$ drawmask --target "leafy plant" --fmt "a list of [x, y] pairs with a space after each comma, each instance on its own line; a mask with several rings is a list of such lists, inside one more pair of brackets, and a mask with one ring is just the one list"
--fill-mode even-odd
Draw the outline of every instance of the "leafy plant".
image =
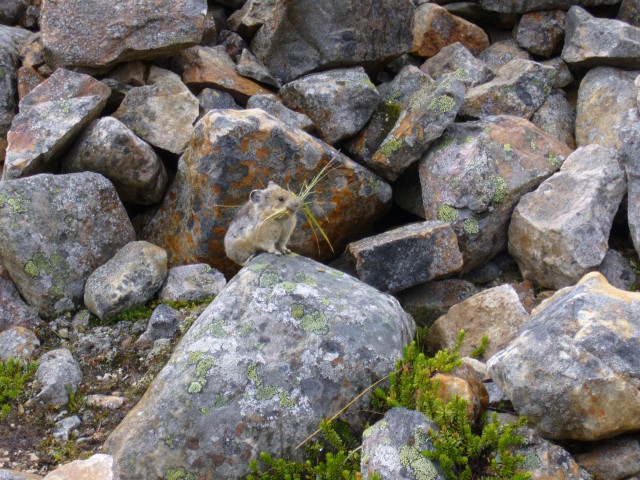
[[79, 412], [84, 405], [86, 400], [83, 392], [78, 388], [75, 392], [70, 385], [65, 384], [64, 387], [67, 392], [68, 396], [68, 404], [67, 406], [70, 413], [73, 414]]
[[474, 359], [481, 358], [484, 354], [489, 343], [489, 337], [485, 335], [481, 339], [480, 345], [479, 345], [471, 352], [469, 356]]
[[9, 401], [14, 400], [19, 396], [22, 391], [24, 386], [33, 376], [39, 364], [35, 362], [25, 364], [18, 359], [10, 358], [5, 362], [0, 362], [0, 421], [4, 420], [9, 415], [10, 409]]

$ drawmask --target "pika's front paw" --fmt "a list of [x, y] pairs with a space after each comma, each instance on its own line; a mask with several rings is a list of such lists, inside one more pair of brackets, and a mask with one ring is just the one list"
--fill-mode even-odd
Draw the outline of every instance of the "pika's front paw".
[[279, 256], [283, 254], [278, 250], [274, 248], [270, 248], [272, 249], [267, 250], [267, 252]]
[[286, 255], [292, 253], [291, 250], [286, 247], [283, 247], [281, 250], [282, 253]]

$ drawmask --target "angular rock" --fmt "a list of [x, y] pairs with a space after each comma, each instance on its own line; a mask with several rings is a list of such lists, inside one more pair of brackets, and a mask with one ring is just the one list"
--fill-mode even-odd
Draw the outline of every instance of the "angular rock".
[[9, 358], [13, 358], [21, 360], [26, 363], [33, 360], [40, 346], [40, 342], [34, 332], [24, 327], [12, 327], [0, 333], [0, 361], [6, 362]]
[[433, 90], [435, 83], [428, 75], [420, 71], [416, 66], [407, 65], [387, 84], [380, 85], [378, 89], [380, 95], [378, 104], [373, 113], [368, 124], [358, 135], [347, 141], [345, 148], [355, 159], [363, 162], [370, 159], [396, 123], [402, 112], [409, 107], [414, 96]]
[[624, 290], [629, 290], [636, 286], [638, 278], [629, 260], [616, 250], [609, 249], [606, 254], [602, 262], [598, 268], [598, 270], [607, 280], [610, 284], [616, 288]]
[[104, 117], [91, 123], [83, 132], [63, 161], [62, 170], [66, 172], [92, 171], [102, 174], [112, 182], [122, 201], [146, 205], [161, 201], [168, 180], [164, 165], [148, 143], [143, 141], [121, 122], [113, 117]]
[[42, 476], [34, 474], [13, 470], [9, 470], [0, 468], [0, 480], [42, 480], [43, 478]]
[[410, 50], [412, 43], [411, 23], [414, 9], [411, 0], [347, 0], [337, 3], [332, 0], [302, 0], [294, 2], [277, 2], [273, 13], [251, 41], [251, 50], [283, 85], [309, 72], [328, 68], [358, 65], [368, 66], [381, 65]]
[[219, 48], [214, 48], [214, 50], [226, 52], [233, 62], [237, 62], [242, 51], [249, 48], [248, 44], [241, 36], [234, 32], [225, 29], [218, 34], [220, 44]]
[[198, 120], [211, 109], [243, 109], [238, 105], [236, 104], [233, 98], [229, 93], [214, 89], [206, 88], [198, 95], [199, 107], [199, 115]]
[[30, 3], [26, 0], [2, 0], [0, 3], [0, 24], [5, 25], [13, 25], [17, 24], [21, 15], [25, 12], [26, 6]]
[[477, 56], [482, 61], [495, 72], [497, 72], [504, 66], [514, 60], [518, 59], [529, 60], [533, 60], [533, 56], [527, 51], [519, 47], [515, 41], [511, 39], [494, 43]]
[[453, 279], [447, 279], [447, 280], [435, 281], [415, 286], [399, 292], [396, 296], [400, 302], [404, 310], [411, 315], [418, 325], [423, 326], [431, 326], [435, 320], [447, 313], [450, 308], [479, 292], [475, 285], [465, 280]]
[[175, 267], [169, 270], [164, 284], [158, 293], [158, 300], [165, 302], [188, 302], [208, 300], [217, 295], [222, 289], [227, 284], [223, 274], [206, 264], [194, 264]]
[[640, 474], [640, 442], [637, 435], [617, 437], [589, 445], [587, 452], [575, 455], [575, 459], [578, 464], [587, 471], [595, 478], [603, 480], [617, 480], [626, 479]]
[[262, 94], [252, 96], [247, 103], [247, 109], [259, 108], [281, 120], [291, 128], [298, 128], [308, 132], [313, 130], [315, 126], [313, 122], [308, 116], [303, 113], [294, 111], [288, 108], [274, 95], [266, 95]]
[[49, 171], [54, 171], [59, 167], [60, 157], [85, 127], [100, 114], [110, 94], [110, 89], [100, 82], [87, 75], [62, 69], [58, 69], [54, 74], [36, 88], [20, 102], [20, 112], [15, 118], [7, 135], [8, 142], [3, 179], [12, 179]]
[[435, 321], [429, 330], [427, 341], [428, 347], [434, 351], [445, 349], [452, 349], [456, 343], [458, 332], [465, 329], [465, 338], [459, 351], [461, 356], [467, 356], [481, 344], [482, 337], [486, 335], [490, 339], [483, 357], [488, 359], [501, 350], [515, 338], [520, 327], [529, 319], [529, 315], [523, 307], [515, 290], [509, 285], [502, 285], [481, 292], [451, 307], [447, 313]]
[[75, 392], [82, 380], [82, 373], [79, 365], [68, 349], [63, 348], [49, 351], [42, 355], [38, 360], [39, 364], [35, 377], [42, 386], [41, 390], [36, 397], [40, 401], [60, 407], [67, 404], [69, 400], [69, 394], [68, 390]]
[[588, 71], [580, 84], [576, 109], [576, 123], [575, 128], [576, 142], [578, 146], [586, 146], [594, 143], [619, 150], [624, 140], [621, 136], [621, 129], [628, 125], [638, 122], [637, 105], [637, 91], [634, 81], [639, 71], [632, 72], [609, 67], [598, 67]]
[[[197, 124], [194, 140], [179, 162], [177, 175], [161, 207], [142, 232], [142, 237], [167, 249], [171, 266], [205, 261], [224, 273], [235, 272], [239, 268], [224, 256], [223, 238], [235, 212], [230, 206], [243, 205], [247, 200], [252, 189], [260, 188], [262, 182], [272, 181], [298, 192], [304, 181], [312, 179], [333, 158], [335, 168], [316, 187], [317, 194], [309, 198], [313, 214], [327, 235], [336, 251], [340, 251], [358, 235], [362, 235], [390, 204], [391, 188], [378, 177], [330, 147], [298, 129], [292, 129], [260, 109], [242, 111], [228, 110], [212, 110]], [[297, 225], [288, 247], [302, 255], [325, 259], [333, 254], [325, 242], [317, 243], [311, 228], [299, 211]]]
[[65, 444], [69, 439], [70, 434], [74, 433], [77, 437], [78, 429], [82, 423], [80, 416], [74, 415], [62, 419], [56, 422], [54, 425], [53, 437], [61, 444]]
[[41, 41], [41, 36], [40, 32], [35, 32], [28, 37], [20, 50], [20, 58], [22, 65], [33, 68], [37, 70], [45, 65], [43, 55]]
[[178, 329], [180, 320], [180, 312], [166, 305], [162, 304], [155, 308], [150, 318], [146, 329], [136, 342], [136, 345], [152, 345], [157, 339], [169, 339], [178, 333]]
[[640, 27], [640, 3], [636, 0], [622, 0], [616, 19], [623, 21], [635, 27]]
[[640, 256], [640, 157], [638, 154], [640, 147], [640, 123], [635, 122], [621, 129], [621, 138], [626, 139], [622, 142], [621, 159], [626, 173], [627, 183], [627, 219], [631, 238], [636, 251]]
[[84, 299], [86, 307], [100, 319], [108, 318], [128, 309], [146, 303], [160, 288], [166, 279], [167, 271], [167, 254], [165, 250], [157, 246], [144, 241], [135, 241], [125, 245], [107, 262], [96, 269], [88, 278], [85, 286]]
[[185, 84], [194, 89], [213, 88], [227, 92], [232, 95], [237, 102], [244, 105], [249, 97], [258, 94], [268, 94], [272, 92], [253, 81], [238, 74], [234, 62], [224, 48], [219, 46], [215, 48], [195, 46], [180, 52], [175, 59], [183, 73], [182, 77]]
[[640, 369], [640, 357], [637, 353], [637, 346], [640, 339], [640, 294], [618, 290], [610, 286], [600, 273], [588, 273], [576, 286], [562, 289], [535, 310], [531, 319], [523, 328], [517, 338], [504, 350], [493, 356], [488, 363], [489, 375], [509, 396], [517, 412], [527, 417], [530, 425], [546, 438], [591, 441], [639, 430], [640, 426], [640, 395], [637, 374]]
[[466, 365], [462, 365], [451, 372], [446, 374], [440, 373], [435, 374], [432, 378], [438, 385], [437, 396], [445, 405], [455, 398], [460, 398], [466, 401], [467, 405], [466, 411], [469, 422], [476, 423], [482, 414], [486, 411], [489, 401], [489, 397], [486, 389], [482, 383], [476, 378], [475, 373], [471, 368]]
[[562, 59], [572, 67], [582, 67], [611, 66], [629, 69], [640, 68], [640, 28], [634, 27], [622, 21], [594, 17], [580, 7], [574, 6], [568, 11], [566, 18], [565, 39], [564, 47], [562, 51]]
[[228, 19], [230, 28], [246, 38], [251, 38], [263, 24], [267, 22], [271, 17], [276, 7], [276, 0], [248, 0], [241, 9], [233, 13]]
[[102, 408], [103, 409], [116, 410], [120, 408], [124, 405], [125, 401], [124, 397], [109, 395], [101, 395], [98, 394], [94, 395], [89, 395], [85, 397], [87, 406], [92, 407]]
[[559, 139], [571, 149], [575, 149], [575, 141], [574, 137], [576, 116], [575, 109], [566, 99], [564, 91], [558, 89], [553, 91], [544, 101], [535, 113], [531, 116], [531, 122], [545, 132]]
[[541, 286], [556, 289], [575, 284], [582, 276], [600, 265], [608, 249], [608, 239], [614, 216], [626, 191], [626, 184], [618, 153], [613, 150], [595, 144], [577, 149], [565, 161], [559, 172], [540, 185], [536, 191], [522, 197], [514, 211], [509, 229], [509, 252], [516, 259], [523, 277]]
[[584, 473], [568, 451], [544, 439], [534, 429], [526, 427], [518, 430], [518, 435], [523, 439], [524, 444], [514, 449], [514, 453], [521, 455], [525, 459], [522, 470], [526, 470], [531, 476], [531, 480], [587, 480], [589, 476], [585, 476]]
[[140, 61], [134, 61], [120, 64], [108, 73], [108, 77], [122, 83], [135, 87], [143, 86], [146, 84], [145, 80], [148, 74], [146, 65]]
[[18, 97], [21, 101], [25, 97], [36, 87], [46, 80], [45, 78], [34, 69], [30, 67], [21, 66], [17, 72], [17, 81]]
[[567, 9], [573, 5], [595, 6], [602, 5], [612, 5], [620, 2], [618, 0], [478, 0], [483, 9], [491, 11], [514, 13], [525, 13], [542, 10], [563, 9]]
[[171, 72], [166, 71], [152, 66], [148, 81], [151, 85], [133, 88], [127, 93], [119, 108], [113, 115], [141, 138], [152, 145], [174, 153], [179, 154], [183, 152], [193, 132], [193, 124], [198, 116], [199, 103], [197, 99], [182, 82], [179, 77]]
[[75, 480], [114, 480], [114, 476], [112, 472], [113, 459], [110, 455], [100, 454], [96, 454], [85, 460], [76, 460], [61, 466], [49, 473], [43, 480], [68, 480], [72, 478]]
[[85, 281], [92, 271], [113, 256], [120, 247], [134, 239], [133, 227], [111, 183], [99, 174], [87, 172], [67, 175], [39, 175], [17, 180], [0, 182], [0, 258], [26, 302], [37, 308], [40, 315], [44, 317], [79, 306], [82, 302]]
[[105, 3], [98, 0], [49, 0], [43, 4], [40, 20], [43, 45], [47, 62], [53, 69], [57, 67], [106, 69], [118, 63], [135, 60], [147, 60], [171, 55], [189, 46], [197, 44], [202, 36], [207, 5], [205, 0], [162, 0], [151, 3], [129, 0], [113, 3]]
[[413, 35], [413, 45], [411, 51], [414, 55], [425, 57], [431, 57], [437, 54], [442, 48], [455, 43], [460, 42], [476, 56], [490, 45], [488, 35], [478, 26], [450, 13], [444, 8], [433, 3], [424, 3], [415, 10], [412, 29]]
[[280, 82], [274, 78], [265, 66], [247, 49], [243, 49], [237, 60], [237, 70], [238, 74], [252, 79], [258, 82], [272, 86], [279, 89], [281, 86]]
[[437, 219], [451, 223], [458, 238], [458, 242], [464, 258], [463, 270], [467, 272], [483, 264], [505, 248], [507, 244], [507, 231], [512, 211], [521, 196], [537, 187], [543, 180], [556, 171], [571, 151], [563, 143], [543, 132], [525, 119], [508, 116], [498, 116], [479, 121], [454, 124], [447, 129], [441, 139], [436, 142], [420, 161], [419, 171], [425, 217], [430, 220]]
[[15, 326], [19, 326], [33, 329], [41, 323], [36, 310], [25, 303], [20, 296], [19, 293], [9, 275], [7, 270], [2, 266], [0, 266], [0, 332]]
[[461, 78], [470, 87], [476, 86], [490, 81], [494, 76], [492, 70], [483, 62], [477, 58], [460, 42], [456, 42], [443, 48], [434, 56], [425, 61], [420, 70], [436, 80], [448, 73], [452, 73], [461, 70], [465, 73]]
[[[17, 83], [17, 71], [20, 64], [18, 53], [31, 34], [29, 31], [20, 28], [8, 27], [0, 24], [0, 73], [0, 115], [0, 136], [5, 136], [16, 113]], [[0, 8], [0, 21], [2, 17], [2, 11]]]
[[337, 69], [324, 72], [311, 74], [288, 83], [282, 87], [279, 93], [285, 106], [306, 114], [314, 123], [319, 132], [322, 139], [331, 145], [354, 135], [363, 128], [371, 116], [378, 103], [379, 97], [376, 89], [362, 67], [346, 69]]
[[413, 163], [417, 162], [430, 146], [432, 142], [441, 136], [443, 131], [454, 122], [457, 114], [464, 105], [466, 88], [459, 75], [455, 73], [441, 78], [436, 87], [428, 91], [424, 89], [414, 95], [408, 108], [402, 112], [395, 125], [384, 140], [367, 165], [373, 169], [386, 179], [393, 181]]
[[498, 265], [492, 261], [488, 261], [482, 265], [468, 272], [464, 275], [464, 279], [473, 283], [478, 284], [486, 284], [498, 278], [502, 271]]
[[[114, 472], [119, 479], [162, 478], [179, 469], [205, 479], [245, 477], [249, 460], [261, 451], [278, 451], [284, 456], [299, 458], [295, 446], [316, 429], [319, 420], [340, 408], [367, 386], [393, 369], [398, 353], [411, 339], [416, 329], [413, 321], [392, 297], [381, 293], [349, 276], [300, 256], [277, 256], [262, 254], [253, 259], [229, 284], [195, 322], [179, 343], [168, 363], [155, 379], [146, 394], [108, 438], [106, 448], [114, 457]], [[362, 400], [346, 413], [346, 419], [359, 429], [367, 416], [358, 410]]]
[[425, 479], [442, 480], [446, 478], [439, 463], [424, 456], [422, 452], [426, 450], [436, 450], [429, 436], [429, 431], [438, 429], [437, 425], [428, 417], [420, 412], [403, 408], [393, 408], [385, 414], [383, 418], [363, 432], [363, 438], [361, 462], [361, 471], [365, 479], [373, 478], [376, 474], [384, 478], [403, 480]]
[[459, 270], [462, 266], [462, 257], [458, 248], [455, 234], [448, 224], [436, 221], [411, 224], [351, 243], [347, 247], [346, 254], [350, 263], [354, 265], [358, 278], [381, 291], [394, 293], [415, 285], [439, 278]]
[[492, 115], [513, 115], [523, 117], [528, 119], [542, 104], [551, 91], [555, 74], [555, 69], [536, 62], [521, 59], [517, 59], [508, 63], [498, 71], [495, 78], [491, 81], [470, 89], [465, 96], [465, 102], [460, 111], [461, 115], [474, 118], [480, 118]]
[[553, 67], [556, 72], [553, 83], [553, 88], [562, 88], [567, 86], [573, 82], [574, 78], [566, 63], [560, 57], [556, 57], [542, 62], [541, 61], [542, 65]]
[[564, 39], [565, 17], [566, 13], [562, 10], [550, 10], [538, 12], [529, 13], [522, 16], [514, 31], [514, 37], [519, 45], [534, 54], [545, 57], [549, 57], [560, 50]]

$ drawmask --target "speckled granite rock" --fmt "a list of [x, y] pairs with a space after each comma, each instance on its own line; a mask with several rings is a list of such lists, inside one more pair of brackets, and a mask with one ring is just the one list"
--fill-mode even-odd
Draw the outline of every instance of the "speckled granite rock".
[[[28, 30], [0, 25], [0, 69], [3, 73], [0, 76], [0, 136], [5, 136], [16, 113], [17, 105], [17, 72], [20, 62], [18, 55], [22, 47], [31, 34]], [[0, 19], [3, 17], [0, 9]], [[18, 2], [12, 2], [11, 3], [18, 4]]]
[[564, 142], [569, 148], [574, 149], [576, 145], [574, 135], [575, 129], [576, 115], [575, 108], [566, 98], [563, 90], [556, 89], [549, 95], [535, 113], [531, 116], [531, 122], [549, 135], [554, 136]]
[[71, 479], [78, 480], [113, 480], [114, 476], [112, 472], [113, 460], [111, 456], [103, 454], [96, 454], [85, 460], [76, 460], [57, 468], [47, 475], [43, 480], [67, 480]]
[[43, 402], [57, 406], [62, 406], [67, 404], [69, 400], [69, 394], [68, 389], [75, 393], [82, 379], [82, 373], [79, 365], [67, 348], [52, 350], [40, 356], [38, 360], [39, 364], [35, 377], [42, 387], [40, 391], [35, 398]]
[[443, 48], [434, 56], [425, 61], [420, 67], [420, 70], [436, 80], [448, 73], [453, 73], [460, 70], [464, 71], [465, 75], [461, 75], [461, 79], [471, 87], [476, 86], [489, 81], [495, 76], [492, 70], [482, 61], [477, 58], [460, 42], [456, 42]]
[[171, 302], [184, 302], [199, 301], [210, 299], [219, 293], [226, 284], [226, 280], [222, 274], [207, 264], [193, 264], [189, 265], [180, 266], [169, 269], [166, 279], [164, 284], [158, 293], [158, 299], [162, 301]]
[[25, 362], [33, 361], [40, 346], [40, 342], [34, 332], [24, 327], [12, 327], [0, 333], [0, 360], [4, 362], [11, 358], [19, 359]]
[[564, 39], [565, 17], [565, 12], [561, 10], [548, 10], [546, 11], [536, 12], [523, 15], [514, 30], [514, 37], [518, 44], [532, 53], [538, 55], [545, 57], [549, 57], [560, 50]]

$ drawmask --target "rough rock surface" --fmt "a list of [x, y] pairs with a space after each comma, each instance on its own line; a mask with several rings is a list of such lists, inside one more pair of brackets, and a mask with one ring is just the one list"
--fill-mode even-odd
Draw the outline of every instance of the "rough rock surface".
[[0, 265], [0, 332], [14, 326], [20, 326], [28, 328], [35, 328], [41, 321], [37, 314], [37, 312], [34, 308], [27, 305], [21, 297], [13, 282], [9, 276], [7, 269]]
[[640, 157], [637, 153], [640, 148], [640, 124], [635, 122], [621, 129], [621, 135], [625, 140], [622, 144], [622, 163], [626, 172], [627, 184], [627, 219], [631, 238], [637, 253], [640, 255]]
[[636, 0], [622, 0], [616, 19], [621, 20], [635, 27], [640, 27], [640, 3]]
[[513, 209], [522, 195], [534, 189], [546, 178], [558, 169], [570, 151], [562, 142], [546, 134], [525, 119], [509, 116], [496, 116], [479, 121], [454, 124], [446, 130], [442, 137], [429, 149], [420, 162], [419, 171], [425, 217], [429, 220], [439, 219], [451, 223], [458, 238], [458, 242], [464, 258], [463, 270], [467, 272], [483, 264], [505, 248], [507, 243], [507, 230]]
[[28, 473], [20, 471], [10, 470], [0, 468], [0, 480], [41, 480], [44, 478], [39, 475]]
[[168, 178], [164, 165], [151, 146], [139, 138], [120, 121], [112, 117], [104, 117], [93, 122], [85, 129], [63, 161], [62, 168], [64, 172], [92, 171], [102, 174], [112, 182], [122, 201], [145, 205], [161, 201]]
[[5, 136], [16, 113], [17, 103], [16, 104], [17, 92], [17, 70], [20, 65], [18, 54], [30, 35], [29, 31], [19, 28], [0, 25], [0, 71], [2, 71], [2, 75], [0, 75], [0, 136]]
[[200, 114], [198, 118], [199, 119], [210, 110], [215, 109], [242, 109], [236, 103], [232, 96], [228, 93], [217, 89], [204, 88], [197, 97], [199, 102], [199, 110]]
[[627, 435], [605, 440], [589, 445], [588, 451], [575, 455], [576, 462], [587, 471], [595, 478], [603, 480], [618, 480], [631, 478], [640, 474], [640, 442], [637, 435]]
[[533, 57], [528, 51], [521, 48], [518, 45], [514, 40], [511, 39], [493, 43], [477, 57], [495, 72], [513, 60], [520, 59], [533, 61]]
[[162, 304], [155, 308], [150, 318], [146, 329], [136, 342], [136, 345], [150, 345], [158, 339], [169, 339], [178, 333], [180, 317], [180, 313], [166, 304]]
[[411, 224], [351, 243], [346, 250], [346, 255], [355, 268], [358, 278], [382, 291], [394, 293], [412, 286], [442, 277], [459, 270], [462, 266], [462, 256], [458, 248], [456, 236], [447, 222], [431, 221]]
[[159, 300], [170, 302], [184, 302], [199, 301], [210, 299], [218, 294], [226, 284], [226, 280], [222, 274], [207, 264], [194, 264], [190, 265], [179, 266], [169, 269], [166, 279], [164, 284], [158, 293]]
[[242, 76], [250, 78], [259, 82], [279, 89], [281, 86], [280, 82], [272, 76], [268, 70], [248, 48], [244, 48], [237, 59], [237, 72]]
[[253, 52], [280, 82], [284, 84], [311, 71], [335, 67], [382, 64], [410, 50], [412, 42], [411, 25], [414, 9], [411, 0], [347, 0], [337, 3], [331, 0], [300, 0], [295, 2], [277, 2], [274, 13], [253, 38], [250, 48]]
[[99, 174], [87, 172], [67, 175], [39, 175], [0, 183], [0, 259], [27, 303], [37, 308], [40, 316], [49, 317], [57, 312], [69, 310], [82, 303], [85, 281], [92, 271], [113, 256], [118, 249], [135, 238], [133, 228], [112, 184]]
[[29, 2], [26, 0], [2, 0], [0, 3], [0, 24], [5, 25], [15, 25], [21, 16], [24, 12]]
[[143, 305], [158, 291], [166, 279], [167, 271], [167, 252], [163, 249], [146, 241], [134, 241], [126, 244], [108, 261], [91, 273], [85, 285], [84, 300], [86, 307], [100, 319], [108, 318], [135, 306]]
[[240, 9], [229, 16], [229, 26], [245, 38], [251, 38], [260, 27], [269, 20], [276, 6], [276, 0], [248, 0]]
[[446, 479], [439, 463], [425, 457], [422, 452], [426, 450], [436, 450], [428, 434], [429, 430], [434, 430], [438, 428], [426, 415], [420, 412], [403, 408], [393, 408], [386, 413], [383, 418], [363, 432], [363, 443], [361, 461], [361, 471], [365, 479], [372, 478], [375, 473], [384, 478], [403, 480], [425, 479], [442, 480]]
[[535, 310], [531, 319], [523, 328], [517, 338], [504, 350], [493, 356], [487, 364], [490, 376], [508, 395], [519, 414], [527, 416], [529, 424], [547, 438], [592, 441], [638, 430], [640, 426], [640, 397], [638, 377], [640, 358], [637, 354], [637, 346], [640, 339], [640, 326], [639, 322], [640, 294], [618, 290], [610, 286], [600, 273], [588, 273], [576, 286], [562, 289]]
[[565, 17], [565, 12], [561, 10], [550, 10], [538, 12], [530, 13], [523, 15], [514, 30], [514, 37], [518, 44], [532, 53], [538, 55], [545, 57], [549, 57], [558, 52], [562, 45], [564, 39]]
[[40, 342], [34, 332], [24, 327], [12, 327], [0, 333], [0, 360], [4, 362], [11, 358], [17, 358], [24, 362], [28, 362], [33, 360], [40, 346]]
[[59, 407], [67, 404], [69, 400], [69, 394], [68, 389], [75, 393], [82, 379], [82, 373], [79, 365], [68, 349], [63, 348], [49, 351], [42, 355], [38, 360], [39, 364], [35, 377], [42, 386], [41, 390], [36, 397], [39, 400]]
[[479, 0], [480, 5], [485, 9], [491, 11], [510, 13], [525, 13], [533, 11], [559, 9], [567, 9], [573, 5], [595, 6], [600, 5], [612, 5], [618, 3], [618, 0]]
[[113, 480], [114, 476], [112, 472], [113, 459], [110, 455], [100, 454], [96, 454], [85, 460], [77, 460], [61, 466], [48, 474], [43, 480], [67, 480], [71, 479], [78, 480]]
[[602, 262], [598, 268], [598, 271], [603, 274], [609, 283], [616, 288], [624, 290], [629, 290], [637, 285], [638, 278], [629, 260], [616, 250], [609, 249], [606, 254]]
[[152, 2], [133, 0], [120, 1], [116, 3], [105, 3], [98, 0], [47, 0], [43, 5], [40, 20], [43, 45], [47, 62], [53, 68], [60, 67], [93, 68], [104, 69], [117, 63], [139, 59], [150, 59], [170, 55], [200, 41], [204, 28], [204, 19], [207, 8], [206, 0], [161, 0]]
[[297, 112], [290, 109], [283, 105], [282, 101], [278, 99], [275, 95], [258, 94], [251, 97], [247, 103], [247, 109], [259, 108], [279, 119], [292, 128], [299, 128], [308, 132], [312, 131], [315, 127], [314, 123], [308, 116], [303, 113]]
[[567, 158], [558, 173], [549, 178], [535, 191], [524, 196], [515, 209], [509, 229], [509, 251], [516, 260], [525, 279], [530, 279], [539, 285], [555, 289], [575, 284], [583, 275], [599, 266], [608, 250], [608, 240], [614, 216], [625, 193], [626, 183], [619, 156], [616, 151], [595, 144], [579, 148]]
[[490, 68], [482, 61], [477, 58], [460, 42], [456, 42], [443, 48], [434, 56], [425, 61], [420, 67], [420, 70], [436, 80], [448, 73], [454, 73], [461, 70], [465, 73], [460, 79], [472, 87], [485, 83], [489, 81], [493, 78], [494, 74]]
[[[170, 266], [199, 262], [205, 262], [225, 273], [235, 272], [239, 268], [224, 256], [223, 238], [235, 212], [233, 208], [225, 207], [242, 205], [248, 200], [251, 189], [260, 188], [262, 182], [272, 181], [297, 192], [305, 181], [310, 181], [333, 158], [335, 168], [316, 187], [317, 194], [310, 198], [312, 211], [337, 252], [357, 235], [361, 235], [388, 206], [391, 199], [391, 188], [378, 177], [344, 156], [335, 150], [298, 129], [291, 129], [279, 120], [259, 109], [242, 111], [228, 110], [212, 110], [197, 124], [194, 140], [179, 162], [176, 178], [159, 210], [142, 232], [144, 238], [168, 250]], [[299, 254], [326, 259], [332, 252], [325, 242], [317, 243], [311, 228], [300, 211], [296, 228], [288, 247]]]
[[531, 480], [588, 480], [589, 476], [584, 473], [568, 451], [553, 443], [544, 439], [534, 429], [526, 427], [518, 431], [518, 435], [522, 437], [524, 441], [524, 445], [515, 449], [515, 453], [523, 456], [524, 460], [523, 470], [525, 469], [531, 474]]
[[430, 329], [427, 338], [427, 344], [435, 351], [446, 348], [451, 350], [456, 343], [458, 332], [465, 329], [465, 338], [460, 349], [460, 356], [467, 356], [481, 344], [482, 337], [486, 335], [490, 340], [483, 356], [487, 359], [502, 349], [515, 338], [521, 326], [529, 319], [529, 315], [523, 307], [515, 290], [509, 285], [502, 285], [481, 292], [451, 307], [445, 315], [437, 319]]
[[280, 89], [280, 95], [285, 106], [306, 114], [314, 123], [324, 141], [331, 144], [352, 136], [363, 128], [371, 116], [378, 103], [379, 97], [376, 89], [362, 67], [356, 67], [347, 69], [336, 69], [325, 72], [310, 74], [286, 84]]
[[575, 119], [576, 115], [574, 106], [566, 99], [564, 91], [560, 90], [554, 90], [544, 101], [531, 118], [532, 123], [548, 134], [556, 137], [565, 143], [571, 149], [575, 149], [575, 140], [574, 136], [575, 128]]
[[[205, 479], [241, 477], [247, 473], [247, 461], [263, 450], [296, 456], [294, 446], [316, 429], [319, 420], [340, 408], [367, 386], [392, 370], [398, 351], [409, 342], [415, 331], [413, 320], [403, 311], [396, 300], [346, 275], [302, 257], [262, 254], [250, 262], [228, 285], [195, 322], [177, 346], [169, 362], [155, 379], [144, 397], [108, 438], [105, 448], [114, 456], [115, 472], [119, 479], [160, 478], [180, 469]], [[357, 407], [346, 413], [348, 418], [361, 428], [365, 419]]]
[[107, 86], [87, 75], [58, 68], [54, 74], [36, 88], [19, 103], [20, 112], [15, 118], [7, 135], [8, 144], [3, 179], [11, 179], [43, 172], [53, 171], [59, 167], [60, 155], [67, 149], [84, 127], [97, 117], [104, 107], [110, 94], [110, 90]]
[[554, 88], [562, 88], [568, 86], [575, 80], [567, 64], [559, 57], [554, 57], [554, 58], [540, 62], [544, 65], [554, 68], [556, 74], [554, 78], [553, 85]]

